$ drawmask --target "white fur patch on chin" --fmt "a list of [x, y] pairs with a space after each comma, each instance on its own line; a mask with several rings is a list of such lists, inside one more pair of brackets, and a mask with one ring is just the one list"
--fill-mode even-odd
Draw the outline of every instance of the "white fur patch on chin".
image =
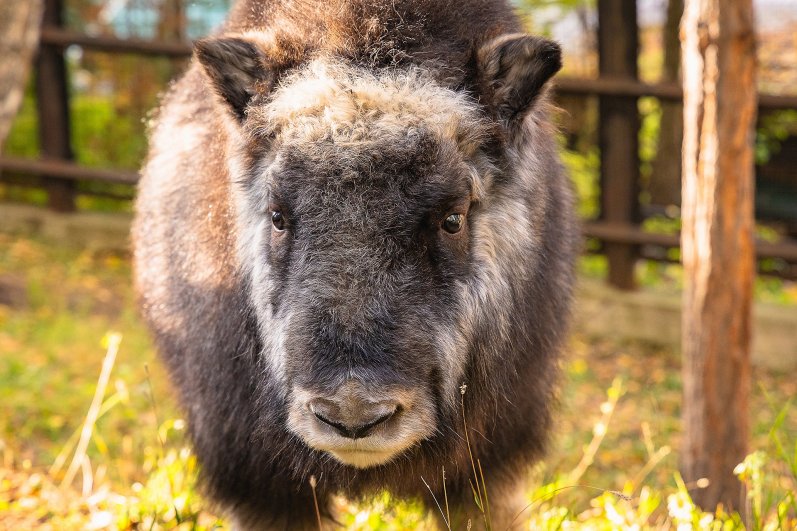
[[353, 450], [349, 451], [343, 450], [330, 451], [326, 451], [337, 460], [343, 464], [362, 469], [381, 465], [386, 463], [393, 459], [397, 454], [396, 452], [380, 451], [371, 451]]

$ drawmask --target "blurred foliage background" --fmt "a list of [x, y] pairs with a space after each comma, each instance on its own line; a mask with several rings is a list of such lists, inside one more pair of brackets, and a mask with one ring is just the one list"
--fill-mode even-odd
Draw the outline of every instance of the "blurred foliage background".
[[[75, 248], [67, 243], [4, 233], [0, 227], [0, 520], [0, 529], [54, 528], [59, 529], [210, 529], [222, 524], [195, 490], [196, 466], [183, 434], [185, 429], [162, 368], [135, 311], [126, 241], [116, 250]], [[550, 458], [529, 473], [530, 528], [737, 529], [743, 525], [739, 518], [721, 511], [708, 515], [692, 506], [676, 473], [681, 389], [678, 353], [656, 346], [619, 340], [598, 342], [575, 336], [569, 344], [559, 422]], [[71, 94], [72, 138], [76, 161], [89, 167], [137, 170], [145, 154], [147, 124], [169, 82], [185, 68], [186, 61], [89, 52], [72, 45], [66, 52]], [[793, 375], [760, 369], [755, 375], [753, 456], [739, 472], [756, 497], [749, 501], [759, 519], [746, 522], [751, 529], [794, 529], [797, 507], [797, 410], [790, 405], [797, 392]], [[184, 40], [206, 35], [223, 20], [231, 0], [66, 0], [67, 28], [93, 35]], [[648, 210], [647, 230], [672, 233], [678, 230], [679, 155], [672, 152], [680, 107], [644, 97], [639, 102], [642, 203]], [[760, 235], [771, 241], [797, 230], [789, 221], [766, 222], [767, 212], [797, 218], [797, 111], [772, 111], [760, 116], [756, 146], [759, 177]], [[564, 43], [566, 76], [596, 77], [597, 71], [595, 0], [515, 0], [530, 30], [549, 35]], [[561, 98], [562, 153], [577, 188], [581, 217], [591, 219], [599, 215], [599, 151], [597, 147], [597, 101], [593, 98]], [[758, 0], [761, 91], [797, 94], [797, 0]], [[673, 33], [678, 27], [669, 9], [679, 0], [640, 0], [640, 78], [650, 82], [677, 79], [677, 63], [673, 66]], [[407, 529], [430, 525], [414, 503], [397, 504], [385, 494], [368, 503], [338, 502], [347, 527], [358, 529]], [[127, 185], [79, 182], [78, 210], [130, 212], [134, 189]], [[39, 153], [36, 109], [32, 82], [3, 153], [35, 159]], [[678, 291], [681, 277], [677, 265], [640, 261], [641, 284]], [[105, 354], [113, 344], [111, 329], [122, 337], [95, 423], [85, 423]], [[797, 294], [794, 283], [762, 277], [757, 285], [759, 299], [779, 302], [793, 312]], [[0, 201], [46, 204], [44, 190], [0, 182]], [[600, 276], [606, 272], [602, 256], [585, 256], [580, 267], [583, 276]], [[90, 440], [82, 459], [77, 452], [81, 431], [88, 425]], [[81, 468], [75, 480], [62, 485], [66, 470], [73, 461]]]

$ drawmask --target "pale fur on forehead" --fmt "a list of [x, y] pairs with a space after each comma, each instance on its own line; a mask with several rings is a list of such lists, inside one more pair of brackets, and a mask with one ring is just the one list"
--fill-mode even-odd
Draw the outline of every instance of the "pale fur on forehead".
[[420, 69], [412, 67], [408, 69], [371, 71], [328, 59], [316, 59], [298, 71], [287, 76], [265, 106], [253, 106], [248, 113], [250, 131], [256, 135], [274, 135], [286, 142], [309, 142], [327, 141], [344, 145], [370, 144], [405, 135], [413, 129], [424, 129], [441, 138], [452, 140], [466, 156], [474, 154], [489, 132], [490, 123], [484, 119], [476, 102], [467, 95], [440, 86]]

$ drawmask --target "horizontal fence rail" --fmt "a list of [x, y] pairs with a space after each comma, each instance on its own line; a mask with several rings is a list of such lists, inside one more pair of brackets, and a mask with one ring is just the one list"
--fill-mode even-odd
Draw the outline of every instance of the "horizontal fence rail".
[[138, 173], [120, 170], [95, 168], [83, 166], [70, 161], [59, 159], [45, 159], [37, 160], [13, 157], [1, 157], [0, 162], [0, 171], [4, 170], [31, 175], [76, 181], [80, 180], [135, 185], [138, 180]]
[[[567, 77], [561, 77], [555, 78], [555, 87], [557, 92], [570, 95], [601, 96], [630, 97], [653, 97], [667, 101], [683, 101], [683, 89], [678, 83], [659, 83], [651, 84], [627, 78], [603, 76], [597, 79], [587, 79]], [[797, 95], [778, 95], [762, 93], [758, 96], [759, 107], [763, 109], [797, 109]]]
[[191, 43], [175, 41], [152, 40], [127, 38], [123, 39], [111, 36], [92, 36], [56, 27], [43, 27], [40, 36], [40, 42], [45, 45], [64, 47], [77, 45], [89, 50], [93, 50], [111, 53], [127, 53], [139, 55], [179, 58], [188, 58], [192, 53], [193, 47]]
[[[606, 222], [587, 222], [582, 225], [582, 232], [587, 237], [593, 237], [602, 241], [634, 245], [652, 245], [675, 248], [680, 246], [680, 236], [676, 234], [655, 233], [643, 230], [637, 225]], [[771, 242], [756, 240], [756, 253], [759, 258], [775, 258], [797, 263], [797, 243], [787, 242]]]

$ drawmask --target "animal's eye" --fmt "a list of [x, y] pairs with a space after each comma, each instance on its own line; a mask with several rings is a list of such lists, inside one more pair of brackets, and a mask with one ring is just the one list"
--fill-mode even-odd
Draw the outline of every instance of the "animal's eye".
[[274, 210], [271, 214], [271, 218], [273, 226], [275, 230], [280, 232], [285, 230], [285, 220], [282, 212], [278, 210]]
[[465, 218], [464, 214], [454, 213], [447, 216], [443, 222], [442, 225], [443, 230], [451, 234], [456, 234], [463, 228]]

